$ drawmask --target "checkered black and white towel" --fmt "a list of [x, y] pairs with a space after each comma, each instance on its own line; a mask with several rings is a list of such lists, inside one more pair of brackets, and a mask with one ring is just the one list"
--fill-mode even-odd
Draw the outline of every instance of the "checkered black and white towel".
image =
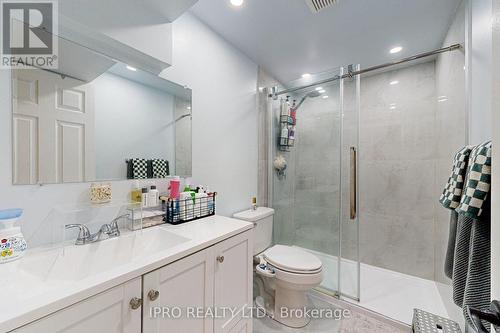
[[466, 180], [460, 204], [456, 209], [457, 213], [475, 219], [479, 219], [483, 211], [483, 206], [488, 196], [491, 185], [491, 162], [492, 144], [490, 140], [473, 148], [470, 154]]
[[148, 177], [148, 163], [146, 159], [138, 158], [132, 159], [133, 177], [135, 179], [147, 179]]
[[169, 174], [169, 163], [167, 160], [163, 159], [152, 159], [152, 164], [153, 178], [166, 178]]
[[472, 148], [471, 146], [466, 146], [456, 153], [454, 158], [451, 176], [449, 178], [446, 186], [439, 200], [440, 203], [446, 208], [454, 210], [460, 205], [460, 201], [462, 196], [466, 175], [469, 158]]

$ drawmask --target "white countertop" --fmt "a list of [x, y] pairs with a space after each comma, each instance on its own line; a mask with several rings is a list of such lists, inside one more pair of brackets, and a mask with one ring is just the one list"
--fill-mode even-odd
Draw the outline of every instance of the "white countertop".
[[[20, 260], [0, 265], [0, 332], [10, 331], [66, 307], [166, 265], [254, 227], [251, 223], [219, 216], [214, 216], [179, 225], [163, 225], [125, 234], [120, 237], [88, 245], [77, 246], [73, 245], [47, 250], [31, 249]], [[123, 237], [121, 243], [116, 241]], [[171, 246], [167, 246], [170, 241]]]

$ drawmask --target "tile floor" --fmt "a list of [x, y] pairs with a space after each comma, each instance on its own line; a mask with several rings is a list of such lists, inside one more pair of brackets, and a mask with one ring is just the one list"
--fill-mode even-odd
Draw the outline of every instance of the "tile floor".
[[[309, 325], [304, 328], [298, 329], [289, 328], [278, 323], [272, 319], [267, 317], [261, 318], [254, 318], [254, 333], [344, 333], [409, 333], [411, 328], [404, 329], [399, 326], [392, 325], [386, 320], [382, 320], [374, 316], [368, 315], [362, 311], [358, 311], [351, 309], [349, 318], [344, 318], [340, 320], [328, 319], [312, 319]], [[318, 309], [338, 309], [342, 307], [335, 305], [310, 294], [310, 299], [313, 306]]]

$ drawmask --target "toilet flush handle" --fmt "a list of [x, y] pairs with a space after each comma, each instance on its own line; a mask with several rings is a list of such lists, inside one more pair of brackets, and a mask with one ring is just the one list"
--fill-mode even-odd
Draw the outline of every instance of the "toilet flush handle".
[[256, 266], [256, 272], [260, 275], [271, 278], [274, 278], [276, 274], [274, 269], [271, 267], [265, 264], [260, 264]]

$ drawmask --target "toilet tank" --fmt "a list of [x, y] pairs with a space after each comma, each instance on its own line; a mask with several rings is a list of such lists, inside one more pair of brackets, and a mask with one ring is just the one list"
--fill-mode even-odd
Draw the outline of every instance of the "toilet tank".
[[259, 207], [255, 210], [251, 209], [234, 214], [233, 217], [234, 218], [254, 223], [254, 256], [262, 252], [266, 249], [271, 246], [272, 242], [274, 209], [265, 207]]

